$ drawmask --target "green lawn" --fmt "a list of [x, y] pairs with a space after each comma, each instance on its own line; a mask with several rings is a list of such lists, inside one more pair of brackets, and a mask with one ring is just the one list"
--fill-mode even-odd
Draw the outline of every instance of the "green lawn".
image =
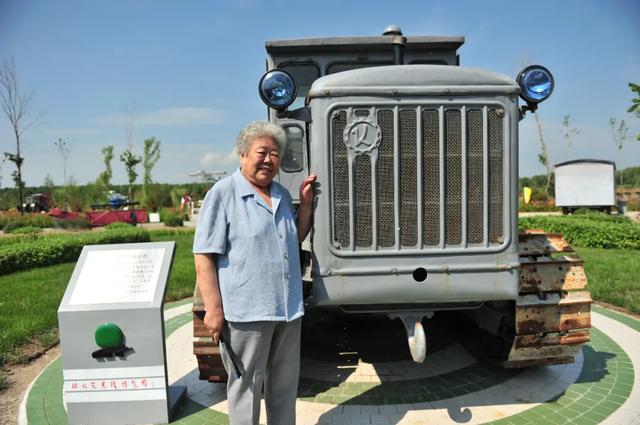
[[594, 300], [606, 302], [626, 309], [635, 313], [640, 313], [640, 251], [636, 250], [587, 248], [576, 247], [577, 253], [585, 262], [585, 268], [588, 280], [588, 287]]

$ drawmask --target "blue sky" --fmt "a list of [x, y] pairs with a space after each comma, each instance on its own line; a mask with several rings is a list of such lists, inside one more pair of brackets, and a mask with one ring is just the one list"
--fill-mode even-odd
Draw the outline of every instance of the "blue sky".
[[[101, 147], [115, 145], [114, 183], [125, 183], [125, 172], [117, 157], [126, 146], [125, 108], [134, 108], [133, 148], [140, 155], [144, 138], [154, 136], [161, 141], [162, 156], [152, 174], [155, 181], [172, 183], [194, 181], [188, 174], [200, 170], [233, 170], [238, 162], [231, 154], [236, 133], [247, 121], [265, 118], [265, 108], [257, 94], [257, 83], [265, 68], [264, 41], [271, 39], [350, 35], [379, 35], [387, 24], [399, 24], [406, 35], [465, 35], [467, 43], [460, 49], [461, 65], [489, 69], [514, 77], [526, 63], [540, 63], [550, 68], [556, 79], [556, 92], [539, 110], [552, 163], [579, 158], [601, 158], [621, 162], [608, 126], [609, 117], [625, 119], [630, 128], [623, 155], [622, 166], [640, 166], [640, 142], [633, 140], [640, 131], [640, 120], [626, 113], [631, 97], [627, 82], [640, 82], [640, 1], [464, 1], [385, 1], [353, 2], [343, 1], [302, 2], [242, 0], [230, 1], [86, 1], [0, 0], [0, 60], [13, 57], [21, 87], [35, 89], [32, 114], [44, 114], [38, 125], [23, 135], [24, 177], [28, 185], [40, 185], [48, 173], [57, 185], [63, 182], [63, 163], [53, 144], [60, 137], [72, 147], [67, 171], [79, 184], [94, 180], [103, 167]], [[544, 173], [536, 157], [539, 151], [535, 121], [530, 115], [520, 125], [520, 172], [522, 176]], [[570, 113], [572, 125], [580, 129], [569, 152], [561, 135], [562, 117]], [[6, 117], [0, 116], [0, 148], [4, 152], [16, 149]], [[1, 185], [11, 186], [12, 163], [3, 163]]]

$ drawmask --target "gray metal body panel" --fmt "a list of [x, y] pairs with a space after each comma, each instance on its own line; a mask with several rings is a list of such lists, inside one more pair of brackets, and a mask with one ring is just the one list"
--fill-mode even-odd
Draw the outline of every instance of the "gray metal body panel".
[[[328, 52], [342, 51], [351, 53], [363, 50], [381, 50], [386, 49], [390, 50], [393, 45], [391, 36], [380, 35], [382, 36], [358, 36], [292, 39], [278, 40], [273, 40], [267, 41], [265, 45], [268, 53], [273, 55], [280, 54], [289, 54], [296, 51], [303, 52]], [[461, 36], [406, 36], [406, 50], [432, 51], [437, 50], [451, 50], [455, 51], [464, 44], [465, 38]]]
[[[58, 311], [66, 408], [69, 424], [169, 423], [169, 405], [163, 311], [163, 300], [175, 250], [175, 242], [159, 242], [155, 243], [144, 243], [85, 246], [77, 263]], [[151, 302], [117, 302], [93, 304], [72, 303], [72, 299], [89, 252], [114, 250], [145, 249], [162, 249], [162, 260]], [[95, 341], [95, 330], [103, 323], [114, 323], [123, 331], [125, 338], [124, 344], [132, 350], [122, 357], [93, 359], [92, 353], [99, 348]], [[67, 399], [66, 388], [74, 383], [99, 386], [103, 382], [120, 386], [127, 382], [128, 388], [143, 379], [147, 379], [150, 385], [139, 389], [139, 399], [129, 400], [126, 395], [120, 399], [114, 390], [113, 396], [105, 391], [99, 393], [90, 390], [74, 392]]]
[[[312, 115], [310, 153], [311, 171], [318, 174], [319, 193], [314, 216], [313, 251], [313, 280], [315, 301], [321, 305], [372, 304], [435, 303], [512, 299], [516, 299], [518, 274], [517, 227], [517, 136], [518, 132], [517, 87], [514, 81], [499, 75], [482, 71], [451, 68], [448, 76], [441, 78], [442, 67], [425, 65], [412, 67], [384, 67], [350, 71], [322, 78], [314, 83], [310, 100]], [[408, 108], [473, 108], [473, 105], [497, 105], [505, 109], [504, 130], [503, 194], [504, 240], [501, 244], [477, 246], [473, 244], [429, 247], [395, 247], [383, 249], [336, 248], [332, 239], [333, 219], [331, 195], [332, 190], [329, 139], [331, 114], [334, 110], [345, 107]], [[387, 86], [396, 86], [399, 92], [404, 85], [412, 90], [411, 96], [368, 96], [359, 90], [349, 95], [354, 86], [377, 93], [383, 84]], [[419, 266], [427, 271], [427, 279], [418, 283], [411, 274]], [[460, 93], [443, 96], [443, 88], [460, 87]], [[480, 95], [489, 86], [494, 95]], [[436, 96], [433, 84], [437, 84], [440, 94]]]
[[444, 65], [435, 65], [426, 64], [412, 66], [396, 65], [358, 69], [329, 75], [315, 81], [309, 93], [309, 98], [341, 95], [374, 94], [416, 95], [435, 94], [519, 94], [519, 87], [514, 80], [504, 75], [477, 68], [452, 67]]

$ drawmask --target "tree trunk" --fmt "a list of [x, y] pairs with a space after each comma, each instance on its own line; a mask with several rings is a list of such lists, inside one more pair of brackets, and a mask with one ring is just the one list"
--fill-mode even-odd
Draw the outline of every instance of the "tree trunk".
[[541, 157], [545, 160], [541, 161], [546, 169], [546, 175], [547, 177], [545, 187], [545, 194], [549, 197], [549, 187], [551, 178], [551, 174], [552, 170], [549, 164], [548, 150], [544, 141], [542, 124], [536, 111], [534, 113], [535, 120], [538, 128], [539, 137], [541, 152]]
[[24, 208], [23, 187], [21, 175], [21, 171], [22, 159], [20, 151], [20, 133], [17, 127], [14, 126], [14, 131], [16, 139], [16, 160], [18, 193], [19, 193], [19, 203], [21, 215], [24, 215]]

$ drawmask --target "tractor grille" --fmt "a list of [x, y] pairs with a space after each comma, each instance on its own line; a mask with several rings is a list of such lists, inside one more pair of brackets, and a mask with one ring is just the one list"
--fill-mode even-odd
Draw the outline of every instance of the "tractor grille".
[[[505, 176], [504, 169], [506, 136], [503, 132], [504, 109], [497, 106], [470, 105], [466, 106], [391, 106], [343, 107], [333, 111], [330, 123], [330, 151], [333, 240], [334, 248], [347, 251], [433, 250], [489, 248], [504, 243]], [[354, 148], [348, 132], [364, 120], [380, 132], [374, 147], [369, 149]], [[374, 137], [370, 135], [366, 143], [373, 144]]]

